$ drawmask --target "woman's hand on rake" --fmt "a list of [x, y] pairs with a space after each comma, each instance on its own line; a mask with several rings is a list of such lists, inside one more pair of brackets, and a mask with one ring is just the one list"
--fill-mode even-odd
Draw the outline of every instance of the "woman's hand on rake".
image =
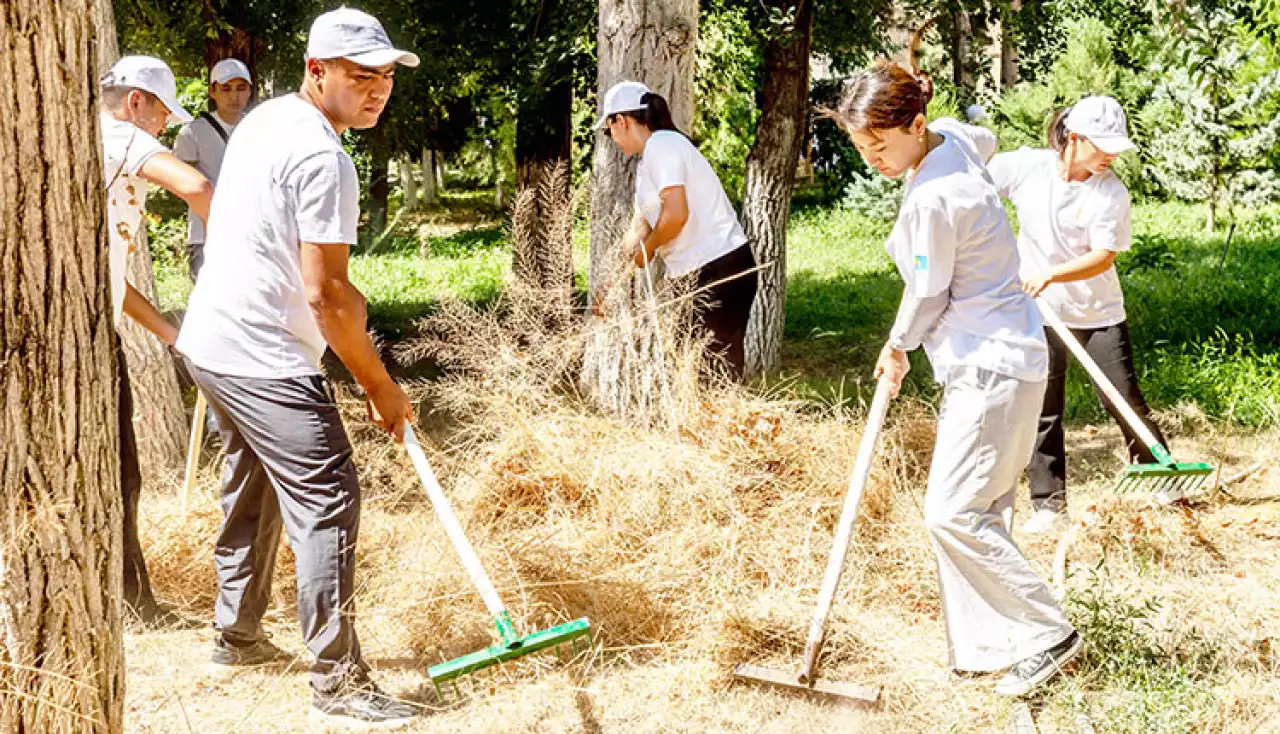
[[906, 353], [894, 348], [887, 342], [883, 347], [874, 369], [874, 378], [887, 380], [891, 386], [890, 397], [896, 397], [900, 390], [904, 380], [910, 369], [910, 364]]

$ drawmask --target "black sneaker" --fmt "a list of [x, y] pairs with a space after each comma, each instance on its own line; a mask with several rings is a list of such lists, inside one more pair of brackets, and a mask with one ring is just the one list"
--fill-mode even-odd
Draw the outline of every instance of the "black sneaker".
[[997, 684], [995, 690], [1000, 695], [1015, 697], [1023, 696], [1053, 677], [1083, 649], [1083, 639], [1074, 630], [1067, 639], [1050, 649], [1015, 663], [1008, 672]]
[[313, 693], [312, 724], [321, 725], [340, 725], [352, 728], [371, 729], [392, 729], [407, 725], [420, 714], [418, 708], [409, 703], [398, 700], [384, 693], [371, 681], [367, 680], [357, 686], [345, 688], [334, 694]]
[[237, 645], [229, 642], [220, 635], [215, 639], [214, 648], [210, 662], [212, 666], [227, 668], [244, 668], [258, 666], [290, 658], [288, 654], [273, 644], [265, 637], [248, 645]]

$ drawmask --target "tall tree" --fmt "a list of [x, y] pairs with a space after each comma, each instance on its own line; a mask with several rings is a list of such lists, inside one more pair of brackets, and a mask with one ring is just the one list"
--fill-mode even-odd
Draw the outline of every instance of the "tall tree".
[[797, 165], [806, 135], [809, 109], [809, 73], [813, 19], [813, 0], [777, 0], [772, 7], [778, 19], [765, 47], [761, 114], [756, 130], [756, 137], [747, 161], [743, 216], [744, 226], [759, 264], [773, 264], [760, 272], [760, 287], [751, 315], [745, 344], [748, 374], [759, 374], [775, 369], [779, 360], [785, 313], [786, 269], [786, 230]]
[[114, 354], [96, 98], [100, 67], [95, 46], [95, 0], [8, 0], [0, 10], [0, 154], [0, 266], [5, 274], [0, 290], [0, 343], [3, 347], [0, 470], [0, 726], [6, 732], [117, 732], [122, 730], [123, 656], [121, 629], [121, 524]]

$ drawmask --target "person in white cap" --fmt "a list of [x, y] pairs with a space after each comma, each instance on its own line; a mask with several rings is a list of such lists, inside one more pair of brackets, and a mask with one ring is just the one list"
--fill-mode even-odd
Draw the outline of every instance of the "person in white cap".
[[[1060, 317], [1163, 444], [1165, 438], [1151, 419], [1137, 380], [1122, 291], [1114, 263], [1117, 254], [1131, 248], [1131, 205], [1128, 190], [1110, 168], [1117, 155], [1135, 147], [1127, 135], [1126, 119], [1120, 104], [1111, 97], [1089, 96], [1052, 116], [1048, 131], [1049, 149], [1026, 148], [996, 155], [988, 167], [1002, 194], [1015, 204], [1021, 229], [1017, 240], [1026, 292], [1040, 299]], [[1050, 353], [1049, 379], [1041, 413], [1035, 450], [1028, 470], [1034, 514], [1019, 530], [1030, 535], [1050, 531], [1066, 511], [1066, 464], [1063, 421], [1068, 350], [1053, 330], [1046, 329]], [[1099, 389], [1098, 397], [1123, 430], [1129, 456], [1136, 462], [1155, 463], [1155, 458]], [[1178, 498], [1164, 494], [1159, 499], [1167, 503]]]
[[268, 603], [276, 549], [282, 525], [296, 556], [297, 606], [304, 642], [315, 657], [310, 673], [315, 718], [390, 725], [416, 715], [416, 709], [385, 694], [370, 680], [354, 626], [355, 565], [361, 494], [352, 448], [332, 389], [321, 370], [321, 356], [330, 347], [366, 393], [371, 420], [398, 440], [413, 413], [409, 398], [390, 376], [367, 332], [366, 300], [348, 279], [349, 248], [357, 241], [360, 187], [355, 166], [341, 144], [343, 131], [374, 127], [390, 98], [396, 65], [417, 66], [417, 55], [394, 48], [378, 20], [363, 12], [345, 8], [320, 15], [311, 26], [301, 92], [264, 102], [247, 114], [228, 143], [209, 220], [204, 267], [193, 291], [177, 345], [213, 412], [228, 457], [221, 491], [225, 519], [214, 546], [218, 584], [212, 664], [228, 671], [280, 659], [282, 652], [268, 641], [261, 622]]
[[[251, 76], [248, 67], [238, 59], [223, 59], [213, 66], [210, 73], [209, 93], [211, 108], [183, 127], [174, 142], [174, 153], [182, 160], [193, 166], [216, 185], [227, 141], [244, 114], [252, 96]], [[191, 211], [188, 220], [187, 252], [190, 275], [195, 280], [203, 263], [203, 249], [205, 238], [204, 220]]]
[[633, 260], [638, 269], [659, 256], [668, 279], [696, 272], [696, 289], [705, 291], [707, 305], [697, 316], [711, 338], [710, 351], [722, 357], [732, 377], [742, 379], [745, 365], [744, 344], [749, 315], [758, 287], [758, 275], [752, 271], [757, 263], [735, 212], [711, 165], [686, 136], [676, 128], [666, 100], [640, 82], [626, 81], [614, 85], [605, 95], [597, 127], [627, 155], [641, 155], [635, 178], [634, 203], [635, 214], [630, 234], [635, 250]]
[[[192, 117], [177, 103], [175, 78], [165, 62], [149, 56], [124, 56], [101, 80], [101, 108], [100, 121], [107, 200], [109, 263], [113, 312], [117, 327], [125, 313], [172, 347], [175, 342], [178, 329], [125, 279], [130, 252], [146, 246], [144, 210], [149, 182], [176, 194], [203, 217], [208, 212], [213, 189], [205, 177], [170, 153], [156, 138], [170, 124], [189, 121]], [[162, 622], [168, 617], [154, 599], [138, 537], [137, 512], [141, 482], [132, 417], [132, 394], [123, 351], [117, 342], [117, 359], [121, 448], [121, 485], [124, 503], [124, 599], [129, 608], [146, 622]]]

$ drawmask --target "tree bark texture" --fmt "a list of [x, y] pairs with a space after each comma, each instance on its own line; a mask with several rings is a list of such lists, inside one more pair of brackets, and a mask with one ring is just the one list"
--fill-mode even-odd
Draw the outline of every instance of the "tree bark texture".
[[775, 36], [768, 41], [765, 51], [765, 74], [761, 114], [752, 148], [748, 156], [743, 204], [743, 223], [758, 265], [773, 264], [759, 272], [759, 289], [752, 311], [745, 342], [747, 374], [756, 375], [776, 369], [779, 360], [785, 315], [786, 269], [786, 230], [797, 165], [805, 137], [809, 108], [809, 66], [812, 30], [812, 0], [796, 0], [786, 3], [794, 8], [795, 25], [791, 32]]
[[[699, 6], [696, 0], [600, 0], [598, 46], [598, 98], [601, 102], [608, 89], [621, 80], [641, 81], [668, 100], [676, 126], [686, 133], [691, 132], [694, 106], [694, 67]], [[593, 183], [589, 286], [593, 297], [619, 259], [618, 245], [631, 216], [636, 161], [629, 159], [599, 131], [593, 157]]]
[[[124, 347], [135, 407], [133, 418], [137, 440], [139, 461], [143, 476], [153, 478], [168, 476], [179, 477], [184, 466], [188, 427], [187, 415], [173, 355], [162, 341], [130, 318], [123, 317], [118, 332]], [[134, 251], [129, 254], [127, 279], [147, 299], [158, 306], [152, 261], [144, 228]]]
[[245, 29], [246, 20], [238, 7], [242, 3], [231, 3], [229, 8], [222, 0], [203, 0], [202, 15], [208, 30], [205, 36], [204, 66], [210, 69], [219, 61], [229, 58], [239, 59], [246, 64], [255, 83], [258, 81], [258, 66], [270, 47], [266, 39], [256, 37]]
[[0, 481], [0, 732], [121, 732], [124, 679], [121, 618], [121, 514], [114, 348], [97, 109], [98, 50], [93, 0], [7, 0], [0, 11], [0, 181]]
[[526, 284], [534, 288], [568, 296], [573, 283], [572, 240], [572, 209], [570, 164], [573, 98], [568, 69], [561, 80], [546, 89], [537, 88], [526, 90], [521, 94], [517, 120], [516, 153], [518, 215], [523, 220], [514, 224], [525, 240], [513, 250], [513, 273]]
[[423, 177], [421, 192], [423, 206], [431, 206], [437, 204], [436, 168], [435, 153], [433, 149], [425, 149], [422, 154], [421, 166]]
[[398, 165], [399, 177], [403, 195], [402, 204], [403, 209], [407, 211], [416, 211], [420, 205], [417, 181], [412, 157], [406, 154], [398, 158]]

